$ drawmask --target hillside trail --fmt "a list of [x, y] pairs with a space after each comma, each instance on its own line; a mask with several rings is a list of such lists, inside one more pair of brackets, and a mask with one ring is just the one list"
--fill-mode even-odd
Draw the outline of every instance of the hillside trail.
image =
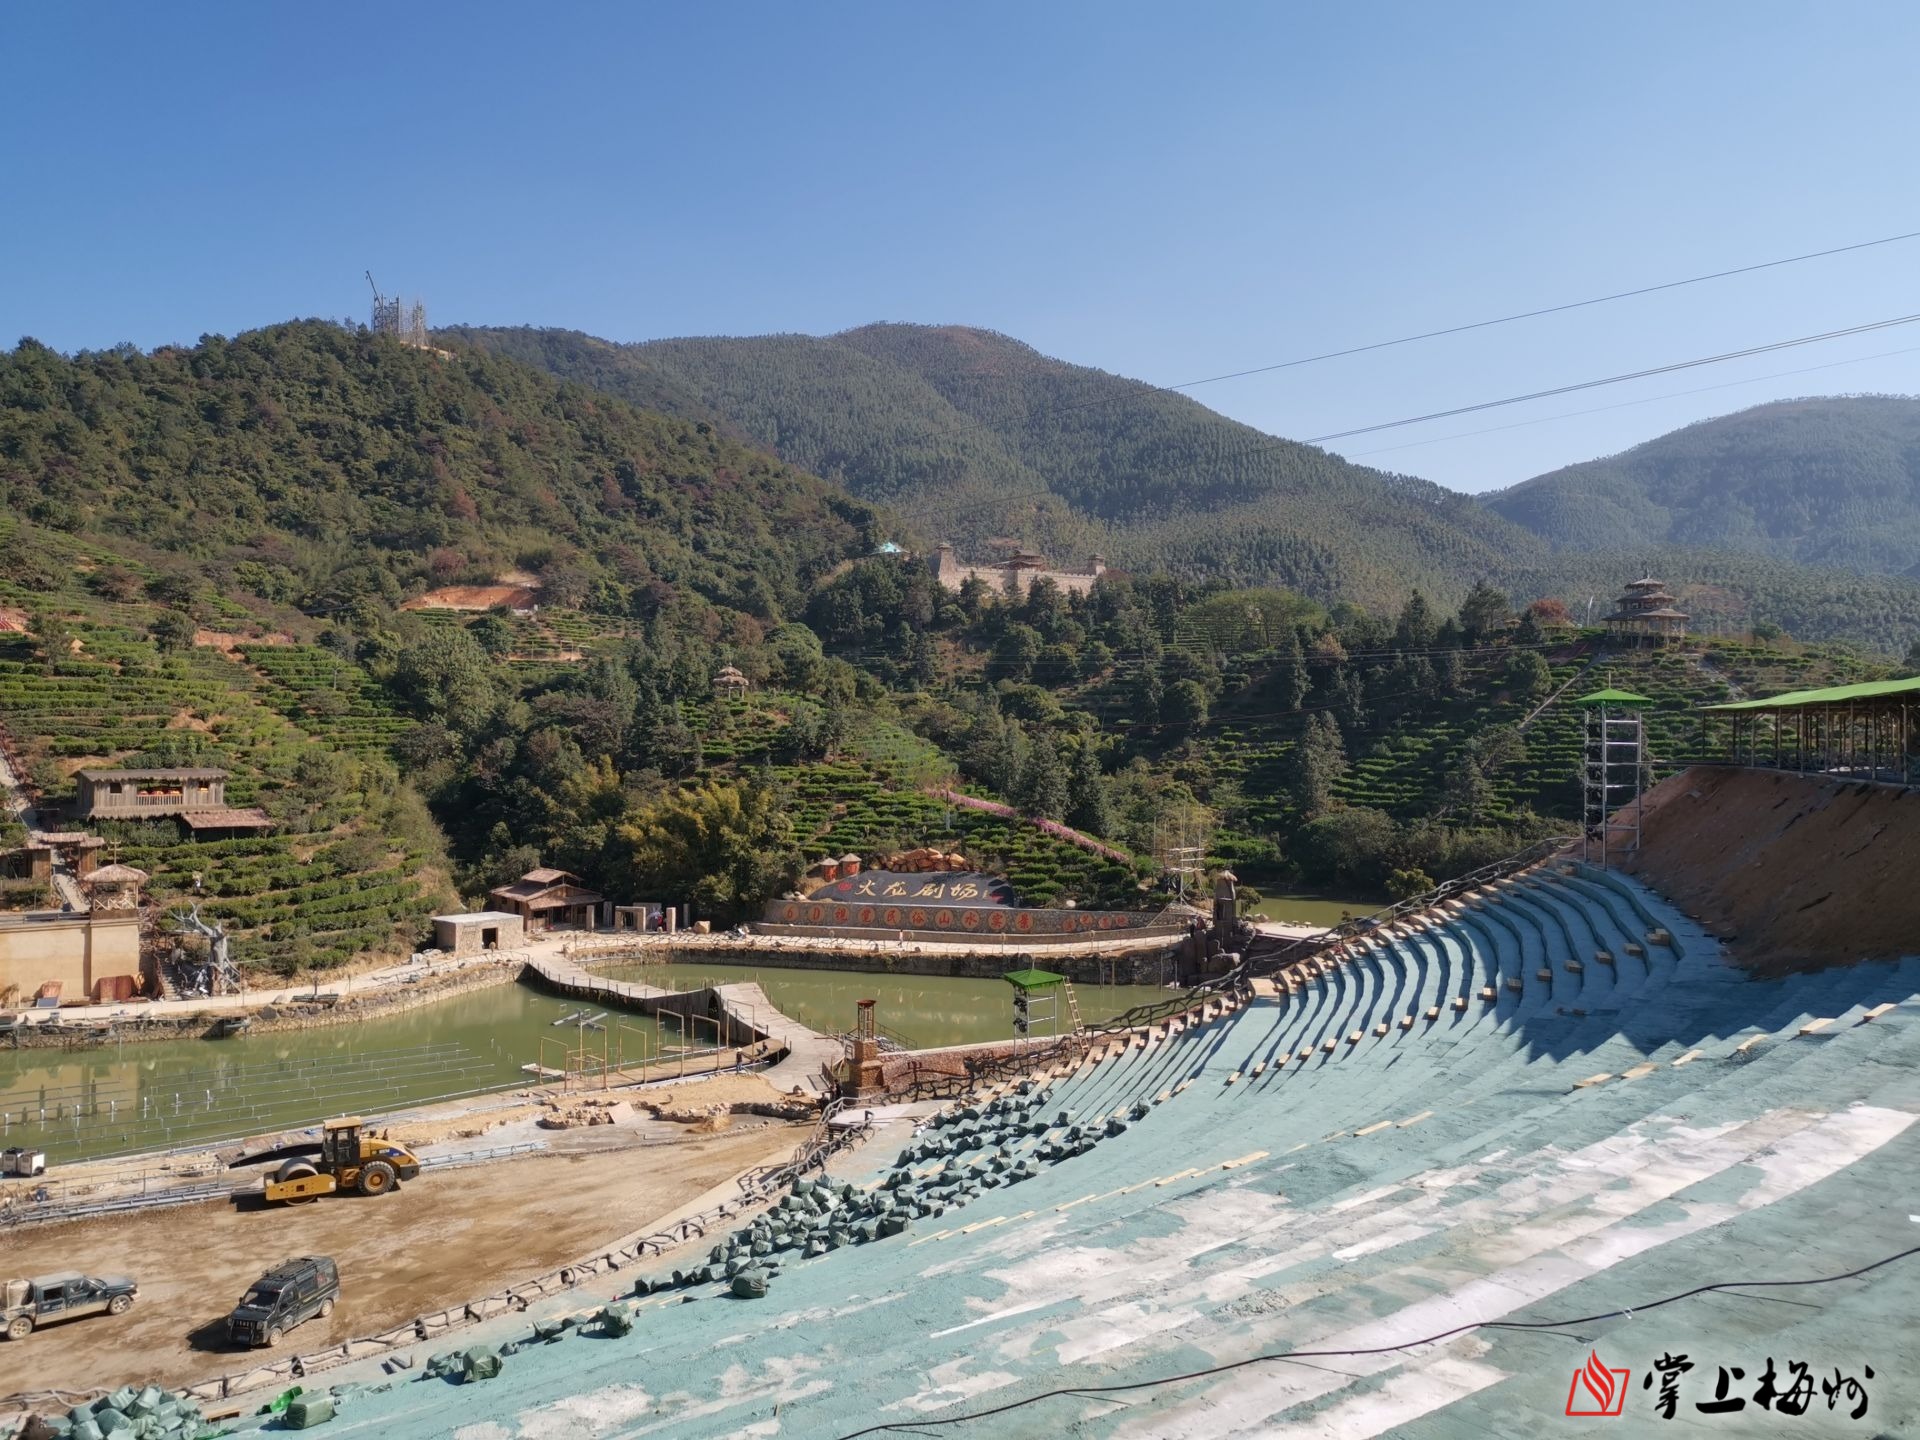
[[1725, 686], [1730, 702], [1747, 698], [1744, 688], [1719, 669], [1703, 653], [1696, 656], [1694, 662], [1697, 669], [1710, 680]]
[[1516, 728], [1524, 734], [1534, 721], [1577, 684], [1609, 655], [1605, 649], [1596, 649], [1576, 673], [1543, 700], [1519, 722]]

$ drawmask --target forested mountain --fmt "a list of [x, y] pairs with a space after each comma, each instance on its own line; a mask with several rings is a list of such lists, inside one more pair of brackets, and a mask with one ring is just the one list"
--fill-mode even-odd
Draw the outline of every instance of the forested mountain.
[[620, 346], [569, 330], [460, 328], [438, 332], [444, 342], [474, 344], [599, 388], [643, 406], [693, 418], [707, 418], [866, 499], [902, 501], [923, 533], [971, 548], [1008, 529], [1054, 553], [1070, 554], [1100, 549], [1106, 534], [1047, 491], [1046, 482], [920, 378], [834, 342], [793, 334], [746, 341], [693, 339]]
[[[1664, 759], [1689, 742], [1692, 704], [1728, 690], [1882, 674], [1872, 659], [1776, 637], [1618, 656], [1551, 604], [1521, 614], [1475, 571], [1520, 576], [1517, 598], [1606, 596], [1644, 561], [1661, 570], [1708, 628], [1864, 634], [1898, 652], [1920, 631], [1920, 584], [1724, 553], [1642, 549], [1630, 561], [1563, 553], [1445, 492], [1243, 434], [1189, 402], [1048, 360], [997, 336], [879, 326], [830, 341], [688, 342], [631, 349], [547, 331], [449, 337], [445, 352], [313, 321], [183, 347], [61, 356], [28, 340], [0, 357], [0, 718], [32, 784], [57, 805], [83, 765], [197, 763], [229, 769], [234, 800], [264, 809], [274, 829], [249, 839], [199, 840], [168, 820], [118, 825], [111, 835], [163, 905], [193, 894], [233, 926], [242, 962], [291, 972], [421, 940], [421, 918], [546, 861], [613, 895], [671, 896], [730, 921], [790, 887], [809, 857], [940, 843], [1009, 878], [1029, 901], [1157, 905], [1152, 851], [1170, 832], [1211, 837], [1209, 854], [1253, 884], [1416, 888], [1564, 826], [1572, 768], [1570, 716], [1526, 717], [1594, 666], [1661, 699]], [[1032, 538], [1012, 501], [1046, 474], [1059, 523], [1100, 538], [1123, 565], [1080, 594], [1044, 581], [1013, 597], [973, 580], [950, 592], [914, 557], [879, 545], [933, 537], [849, 489], [858, 484], [928, 516], [936, 476], [974, 497], [974, 517]], [[433, 608], [421, 592], [506, 577], [539, 590], [537, 610]], [[1170, 469], [1179, 447], [1218, 442], [1217, 483], [1188, 495]], [[816, 455], [841, 484], [799, 470], [775, 448]]]
[[676, 382], [746, 435], [793, 462], [842, 482], [858, 496], [892, 502], [926, 533], [973, 551], [992, 536], [1007, 535], [1071, 561], [1097, 547], [1118, 564], [1144, 570], [1178, 562], [1237, 579], [1292, 585], [1322, 598], [1396, 604], [1413, 584], [1456, 600], [1475, 576], [1497, 572], [1512, 556], [1545, 552], [1533, 536], [1486, 515], [1472, 501], [1424, 481], [1356, 466], [1315, 448], [1267, 436], [1173, 392], [1050, 358], [1007, 336], [965, 327], [873, 325], [835, 335], [666, 340], [621, 347], [632, 368], [614, 370], [602, 343], [575, 336], [571, 351], [538, 330], [440, 331], [444, 341], [481, 344], [628, 396]]
[[[868, 505], [702, 423], [643, 412], [600, 392], [473, 349], [444, 356], [321, 322], [304, 322], [144, 354], [130, 347], [66, 358], [28, 340], [0, 358], [0, 508], [35, 524], [136, 551], [178, 571], [187, 587], [208, 584], [310, 609], [341, 608], [364, 596], [391, 603], [432, 583], [490, 580], [506, 567], [537, 570], [563, 602], [638, 615], [682, 596], [772, 619], [801, 609], [812, 581], [842, 559], [869, 551], [883, 525]], [[39, 564], [23, 550], [10, 563]]]
[[1615, 545], [1677, 546], [1754, 554], [1811, 565], [1920, 578], [1920, 399], [1898, 395], [1801, 399], [1771, 403], [1685, 427], [1610, 457], [1569, 466], [1483, 498], [1489, 509], [1543, 537], [1557, 549], [1580, 551]]
[[[1769, 513], [1816, 504], [1833, 510], [1825, 547], [1733, 547], [1651, 514], [1648, 502], [1604, 499], [1628, 481], [1601, 483], [1593, 501], [1569, 470], [1508, 491], [1488, 506], [1420, 480], [1373, 470], [1233, 422], [1178, 394], [1048, 357], [1006, 336], [978, 329], [882, 324], [828, 336], [680, 339], [621, 346], [569, 331], [462, 328], [440, 332], [445, 343], [489, 348], [634, 401], [712, 422], [904, 514], [925, 539], [946, 538], [972, 554], [1003, 534], [1070, 562], [1098, 549], [1119, 566], [1241, 585], [1284, 584], [1322, 601], [1396, 607], [1414, 588], [1453, 604], [1476, 579], [1492, 579], [1524, 599], [1556, 595], [1577, 608], [1605, 605], [1623, 581], [1652, 569], [1676, 586], [1708, 627], [1732, 634], [1763, 621], [1811, 640], [1845, 638], [1899, 654], [1920, 630], [1920, 575], [1833, 574], [1846, 533], [1900, 571], [1899, 533], [1913, 501], [1889, 501], [1887, 532], [1862, 535], [1861, 511], [1808, 496], [1784, 471], [1773, 486], [1789, 497]], [[1891, 484], [1899, 425], [1888, 410], [1916, 402], [1802, 402], [1806, 413], [1831, 417], [1801, 431], [1797, 451], [1815, 477], [1837, 456], [1871, 450], [1878, 460], [1854, 468]], [[1855, 439], [1844, 417], [1855, 404], [1880, 416]], [[1719, 509], [1705, 497], [1696, 506], [1701, 530]]]

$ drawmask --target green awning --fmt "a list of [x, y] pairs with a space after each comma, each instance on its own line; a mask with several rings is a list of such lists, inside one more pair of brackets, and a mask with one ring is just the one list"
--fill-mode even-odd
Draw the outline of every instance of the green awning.
[[1651, 698], [1617, 689], [1603, 689], [1577, 699], [1570, 703], [1578, 705], [1650, 705], [1654, 703]]
[[1870, 682], [1785, 693], [1767, 698], [1717, 704], [1700, 707], [1704, 712], [1743, 712], [1846, 703], [1855, 701], [1910, 696], [1920, 699], [1920, 676], [1904, 679]]
[[1021, 991], [1034, 991], [1065, 983], [1066, 977], [1058, 974], [1037, 969], [1030, 968], [1006, 974], [1003, 978]]

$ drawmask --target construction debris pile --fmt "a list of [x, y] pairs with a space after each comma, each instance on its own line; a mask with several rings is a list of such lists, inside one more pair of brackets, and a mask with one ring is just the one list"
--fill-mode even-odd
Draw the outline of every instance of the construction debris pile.
[[632, 1107], [624, 1100], [605, 1097], [564, 1098], [544, 1101], [546, 1108], [536, 1119], [536, 1125], [548, 1129], [562, 1129], [616, 1124], [632, 1115]]
[[89, 1404], [75, 1405], [63, 1415], [31, 1417], [20, 1432], [20, 1440], [97, 1440], [118, 1435], [123, 1440], [195, 1440], [220, 1433], [219, 1428], [208, 1423], [196, 1403], [150, 1385], [139, 1389], [126, 1385]]

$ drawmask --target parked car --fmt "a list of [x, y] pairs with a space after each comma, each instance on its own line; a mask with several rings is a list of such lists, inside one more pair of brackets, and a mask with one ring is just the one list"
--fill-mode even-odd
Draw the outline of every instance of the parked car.
[[236, 1344], [249, 1347], [278, 1345], [285, 1332], [314, 1317], [325, 1318], [333, 1312], [340, 1290], [337, 1267], [333, 1259], [322, 1255], [285, 1260], [260, 1276], [228, 1316], [229, 1337]]
[[137, 1292], [137, 1284], [130, 1276], [89, 1277], [77, 1272], [66, 1272], [0, 1282], [0, 1331], [8, 1340], [24, 1340], [37, 1326], [102, 1313], [120, 1315], [130, 1307]]

